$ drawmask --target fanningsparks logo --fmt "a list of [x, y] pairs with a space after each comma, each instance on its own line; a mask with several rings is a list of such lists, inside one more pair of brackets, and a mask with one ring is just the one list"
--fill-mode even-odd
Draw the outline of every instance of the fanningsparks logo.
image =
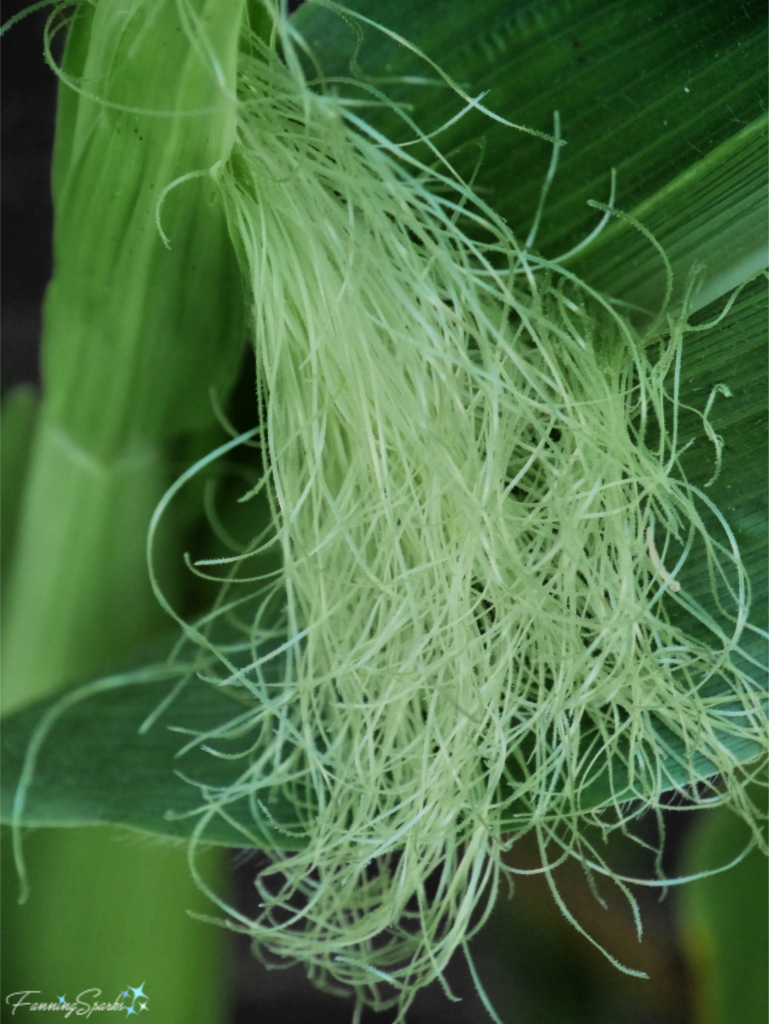
[[144, 989], [144, 981], [137, 987], [127, 986], [113, 1002], [100, 1002], [101, 990], [97, 988], [84, 990], [72, 1001], [68, 1000], [66, 994], [56, 996], [54, 1000], [35, 999], [41, 995], [40, 990], [30, 990], [13, 993], [6, 996], [5, 1001], [12, 1009], [12, 1015], [16, 1014], [17, 1010], [26, 1010], [30, 1012], [62, 1012], [67, 1019], [70, 1015], [89, 1017], [96, 1012], [125, 1012], [127, 1017], [149, 1010], [149, 998]]

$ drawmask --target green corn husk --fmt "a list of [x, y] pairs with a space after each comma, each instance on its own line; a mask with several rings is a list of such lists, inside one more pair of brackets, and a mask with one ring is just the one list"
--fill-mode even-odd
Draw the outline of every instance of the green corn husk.
[[[78, 7], [70, 27], [63, 64], [53, 173], [55, 269], [45, 302], [42, 363], [44, 394], [26, 480], [15, 488], [18, 528], [4, 605], [3, 684], [4, 714], [107, 666], [165, 623], [146, 578], [145, 539], [150, 516], [170, 477], [169, 443], [214, 421], [210, 389], [224, 398], [234, 378], [245, 338], [244, 311], [237, 264], [209, 168], [227, 157], [233, 131], [233, 92], [243, 0], [191, 0], [187, 3], [103, 0]], [[26, 988], [68, 993], [97, 986], [110, 1002], [125, 985], [145, 982], [154, 1008], [166, 1022], [207, 1022], [221, 1016], [221, 937], [184, 914], [205, 905], [187, 870], [184, 850], [141, 849], [114, 829], [71, 831], [51, 830], [34, 837], [30, 903], [19, 908], [8, 834], [4, 835], [3, 994]], [[170, 249], [157, 229], [158, 199], [165, 188], [184, 175], [193, 175], [167, 194], [160, 213]]]
[[150, 448], [132, 458], [110, 464], [100, 463], [75, 446], [61, 430], [45, 420], [38, 429], [19, 527], [19, 537], [4, 614], [3, 683], [4, 714], [108, 664], [116, 654], [128, 650], [133, 642], [157, 630], [163, 622], [152, 603], [151, 591], [143, 575], [142, 540], [151, 512], [162, 494], [167, 476], [161, 452]]
[[[162, 621], [145, 576], [144, 541], [148, 520], [167, 483], [163, 444], [181, 433], [203, 427], [213, 419], [210, 389], [224, 395], [234, 378], [244, 341], [244, 312], [237, 264], [209, 168], [227, 156], [234, 128], [232, 96], [242, 2], [215, 3], [209, 0], [183, 8], [206, 23], [206, 50], [192, 46], [196, 24], [186, 24], [176, 4], [106, 3], [79, 8], [69, 32], [64, 64], [53, 174], [55, 209], [55, 268], [44, 308], [43, 371], [45, 397], [21, 521], [15, 570], [6, 601], [5, 712], [100, 667]], [[196, 175], [170, 191], [160, 211], [170, 250], [157, 230], [158, 200], [165, 187], [184, 175]]]
[[[56, 213], [54, 278], [46, 295], [43, 365], [50, 420], [95, 457], [108, 460], [207, 423], [211, 418], [210, 387], [224, 393], [232, 381], [242, 350], [244, 320], [239, 271], [215, 184], [206, 171], [228, 155], [234, 130], [233, 98], [226, 91], [234, 79], [242, 0], [196, 3], [212, 53], [204, 57], [192, 47], [175, 4], [102, 4], [79, 13], [69, 35], [70, 64], [82, 64], [83, 88], [100, 96], [98, 101], [64, 90], [53, 168]], [[202, 172], [170, 192], [158, 211], [158, 199], [164, 188], [181, 176]], [[170, 248], [164, 245], [155, 220], [159, 211]]]

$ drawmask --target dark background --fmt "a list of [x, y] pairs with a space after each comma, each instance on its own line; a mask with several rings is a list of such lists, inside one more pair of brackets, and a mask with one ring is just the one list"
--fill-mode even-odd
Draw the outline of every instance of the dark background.
[[[0, 185], [2, 197], [0, 248], [2, 264], [2, 384], [4, 389], [23, 381], [38, 380], [37, 354], [41, 330], [40, 309], [45, 286], [52, 268], [51, 241], [52, 209], [49, 185], [49, 175], [55, 118], [56, 78], [44, 63], [42, 41], [46, 12], [42, 11], [30, 15], [17, 24], [2, 41], [2, 60], [0, 64], [0, 87], [2, 98], [2, 162], [0, 172]], [[1, 7], [3, 23], [28, 5], [18, 0], [6, 0]]]

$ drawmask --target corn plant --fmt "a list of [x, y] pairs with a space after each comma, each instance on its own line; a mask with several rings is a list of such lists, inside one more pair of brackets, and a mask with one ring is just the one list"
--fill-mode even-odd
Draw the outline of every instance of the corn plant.
[[[139, 915], [152, 912], [160, 877], [170, 922], [193, 889], [219, 923], [250, 935], [256, 954], [274, 963], [302, 962], [317, 985], [351, 996], [355, 1021], [367, 1006], [404, 1016], [422, 987], [442, 981], [452, 956], [464, 954], [488, 1012], [499, 1020], [473, 964], [470, 940], [489, 916], [524, 836], [534, 840], [553, 899], [571, 923], [623, 972], [637, 973], [594, 939], [559, 892], [555, 868], [569, 858], [617, 885], [637, 918], [635, 896], [595, 836], [624, 833], [677, 798], [689, 808], [726, 806], [765, 850], [757, 792], [766, 746], [764, 392], [757, 372], [765, 304], [766, 117], [755, 91], [764, 80], [763, 31], [750, 7], [738, 16], [711, 2], [673, 17], [658, 5], [541, 4], [413, 11], [399, 5], [308, 3], [290, 18], [277, 4], [229, 0], [101, 1], [56, 7], [44, 48], [61, 81], [53, 169], [55, 270], [44, 304], [43, 397], [35, 417], [27, 396], [8, 402], [11, 540], [5, 605], [3, 810], [23, 894], [61, 887], [61, 850], [71, 842], [106, 895], [117, 872], [150, 902], [131, 900]], [[163, 997], [174, 1020], [211, 1019], [217, 993], [209, 926], [194, 920], [172, 940], [190, 953]], [[232, 905], [210, 846], [263, 849], [254, 917]], [[105, 852], [84, 825], [102, 822], [185, 843], [181, 850]], [[13, 972], [30, 972], [40, 919], [19, 908]], [[251, 403], [232, 396], [238, 369], [250, 344]], [[23, 827], [52, 827], [27, 865]], [[192, 1008], [181, 995], [193, 969], [208, 1002]], [[64, 57], [56, 66], [51, 39], [66, 31]]]

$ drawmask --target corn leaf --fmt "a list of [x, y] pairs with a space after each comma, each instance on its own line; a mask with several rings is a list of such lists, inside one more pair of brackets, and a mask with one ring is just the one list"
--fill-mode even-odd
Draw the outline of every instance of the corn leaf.
[[[633, 210], [633, 217], [663, 242], [674, 273], [673, 302], [678, 306], [689, 284], [690, 270], [701, 267], [691, 298], [691, 309], [699, 310], [769, 265], [769, 241], [765, 227], [769, 210], [769, 196], [766, 159], [769, 120], [765, 113], [676, 177], [669, 184]], [[625, 220], [613, 222], [592, 246], [578, 255], [571, 266], [603, 291], [609, 291], [625, 301], [655, 311], [665, 287], [665, 268], [658, 253], [634, 225]]]
[[[205, 792], [230, 783], [234, 772], [242, 772], [243, 762], [222, 760], [196, 747], [177, 758], [188, 738], [180, 730], [206, 731], [232, 718], [232, 701], [210, 685], [191, 681], [161, 720], [141, 735], [141, 726], [169, 696], [178, 679], [169, 680], [159, 669], [157, 682], [148, 674], [143, 683], [109, 689], [72, 704], [53, 725], [42, 747], [24, 810], [24, 825], [65, 826], [114, 823], [179, 838], [189, 837], [198, 821], [197, 810], [205, 806]], [[283, 799], [265, 797], [266, 812], [245, 805], [230, 810], [243, 831], [219, 817], [206, 832], [206, 840], [226, 846], [285, 846], [287, 838], [273, 827], [276, 823], [295, 828], [295, 814]], [[36, 728], [47, 712], [60, 706], [55, 699], [23, 709], [3, 722], [1, 821], [11, 823], [13, 804], [25, 757]], [[221, 754], [235, 752], [219, 743], [212, 744]]]
[[[466, 5], [448, 0], [428, 5], [355, 0], [346, 6], [383, 25], [422, 50], [474, 98], [485, 92], [482, 103], [500, 117], [541, 132], [553, 132], [554, 111], [559, 111], [565, 141], [538, 235], [537, 248], [553, 259], [580, 241], [599, 219], [586, 202], [608, 199], [611, 167], [617, 170], [616, 206], [628, 213], [766, 112], [767, 34], [765, 7], [755, 0], [729, 5], [710, 0], [672, 6], [667, 0], [597, 2], [593, 0], [530, 0], [513, 4], [492, 0]], [[409, 114], [424, 132], [435, 131], [455, 117], [462, 101], [407, 48], [368, 25], [358, 25], [310, 2], [294, 15], [326, 76], [350, 79], [356, 72], [368, 82], [407, 103]], [[468, 181], [477, 170], [476, 187], [523, 239], [528, 233], [551, 156], [549, 145], [471, 110], [434, 140]], [[335, 86], [355, 100], [370, 99], [367, 119], [392, 137], [410, 139], [415, 133], [391, 110], [377, 105], [359, 86]], [[389, 85], [401, 75], [409, 82]]]

